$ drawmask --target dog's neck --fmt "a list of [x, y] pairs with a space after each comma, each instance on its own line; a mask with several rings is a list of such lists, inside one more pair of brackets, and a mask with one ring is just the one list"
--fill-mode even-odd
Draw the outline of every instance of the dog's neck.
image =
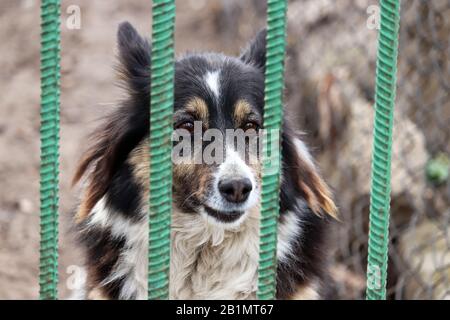
[[170, 287], [170, 293], [171, 299], [250, 299], [255, 297], [257, 282], [257, 275], [259, 252], [259, 209], [255, 208], [249, 211], [245, 220], [238, 226], [228, 229], [223, 226], [208, 222], [203, 216], [183, 213], [175, 209], [172, 220], [172, 241]]

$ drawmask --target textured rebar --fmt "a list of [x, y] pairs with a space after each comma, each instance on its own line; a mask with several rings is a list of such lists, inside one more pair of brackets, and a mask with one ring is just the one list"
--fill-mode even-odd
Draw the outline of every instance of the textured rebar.
[[152, 40], [151, 89], [150, 124], [150, 185], [149, 228], [149, 255], [148, 278], [148, 299], [169, 299], [170, 238], [170, 226], [172, 207], [172, 178], [171, 145], [173, 104], [174, 50], [175, 0], [153, 0]]
[[280, 160], [281, 154], [280, 138], [283, 110], [282, 103], [284, 84], [284, 62], [286, 42], [286, 20], [287, 0], [268, 0], [267, 8], [267, 41], [265, 85], [264, 129], [266, 130], [264, 135], [263, 170], [261, 202], [260, 243], [260, 256], [258, 274], [258, 288], [257, 295], [258, 299], [274, 299], [276, 295], [276, 272], [277, 224], [279, 211]]
[[40, 270], [39, 280], [41, 299], [57, 299], [58, 269], [58, 205], [59, 199], [58, 195], [59, 187], [59, 152], [60, 88], [59, 84], [60, 74], [60, 0], [42, 0], [41, 5], [41, 26], [42, 30], [41, 37], [41, 127], [40, 131], [41, 145], [40, 190]]
[[395, 97], [396, 93], [396, 80], [398, 48], [398, 41], [400, 18], [400, 0], [381, 0], [381, 26], [378, 38], [378, 46], [375, 101], [375, 112], [373, 146], [372, 163], [372, 176], [368, 254], [367, 281], [367, 300], [377, 300], [386, 298], [386, 287], [389, 234], [391, 160], [392, 133], [393, 129]]

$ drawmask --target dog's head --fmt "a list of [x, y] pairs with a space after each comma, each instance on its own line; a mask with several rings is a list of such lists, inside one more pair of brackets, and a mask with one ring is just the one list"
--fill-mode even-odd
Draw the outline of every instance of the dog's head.
[[[264, 85], [266, 33], [262, 30], [250, 44], [240, 57], [232, 57], [211, 53], [186, 55], [175, 62], [174, 125], [173, 177], [174, 205], [186, 214], [201, 214], [214, 223], [225, 225], [235, 225], [244, 220], [247, 212], [259, 203], [261, 190], [260, 131], [263, 127]], [[123, 164], [132, 165], [135, 180], [141, 181], [142, 188], [146, 188], [148, 179], [148, 147], [150, 88], [149, 72], [151, 63], [150, 47], [147, 41], [140, 36], [130, 24], [124, 23], [119, 27], [118, 40], [120, 66], [119, 70], [129, 93], [129, 99], [108, 120], [96, 135], [97, 142], [86, 153], [74, 178], [78, 181], [88, 168], [93, 166], [87, 189], [79, 214], [81, 218], [87, 215], [93, 207], [109, 190], [112, 181]], [[295, 146], [295, 138], [285, 129], [283, 136], [283, 174], [283, 184], [290, 183], [281, 194], [282, 201], [291, 201], [290, 197], [302, 196], [316, 213], [328, 212], [334, 214], [328, 190], [316, 172], [308, 153]], [[285, 204], [283, 209], [288, 210], [293, 206]]]
[[265, 44], [265, 32], [261, 31], [241, 57], [229, 57], [219, 54], [188, 54], [176, 62], [175, 71], [175, 102], [174, 125], [175, 133], [178, 137], [174, 147], [174, 189], [175, 203], [183, 211], [200, 213], [213, 222], [228, 224], [234, 224], [242, 220], [248, 210], [258, 205], [260, 189], [259, 133], [263, 123]]

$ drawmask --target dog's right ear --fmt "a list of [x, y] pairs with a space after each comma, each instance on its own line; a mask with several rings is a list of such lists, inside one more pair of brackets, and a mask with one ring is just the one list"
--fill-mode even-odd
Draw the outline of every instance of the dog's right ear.
[[118, 33], [119, 64], [118, 70], [129, 93], [129, 99], [123, 102], [120, 107], [107, 117], [103, 125], [92, 134], [92, 142], [81, 159], [73, 180], [73, 184], [77, 183], [83, 176], [87, 176], [87, 183], [85, 192], [76, 218], [81, 222], [90, 213], [94, 206], [106, 193], [114, 176], [128, 157], [129, 153], [148, 135], [149, 128], [150, 82], [150, 56], [151, 52], [149, 43], [139, 35], [129, 22], [125, 22], [120, 25]]
[[120, 65], [117, 68], [122, 79], [128, 90], [130, 90], [130, 94], [144, 95], [147, 97], [150, 91], [150, 76], [151, 54], [151, 48], [149, 43], [145, 38], [141, 37], [133, 26], [128, 22], [122, 22], [119, 27], [117, 36], [119, 60]]

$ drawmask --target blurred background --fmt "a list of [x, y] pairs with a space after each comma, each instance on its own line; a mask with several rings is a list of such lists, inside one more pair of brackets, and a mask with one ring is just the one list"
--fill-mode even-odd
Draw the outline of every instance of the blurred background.
[[[375, 62], [377, 31], [374, 27], [375, 0], [291, 0], [288, 11], [288, 51], [286, 79], [286, 109], [294, 124], [303, 131], [327, 181], [334, 189], [342, 220], [331, 233], [333, 248], [330, 258], [336, 299], [364, 299], [366, 265]], [[450, 0], [402, 0], [402, 20], [392, 170], [392, 210], [388, 289], [389, 299], [450, 299], [450, 187], [449, 175], [450, 155], [450, 43]], [[0, 178], [0, 299], [36, 299], [38, 295], [39, 210], [39, 10], [40, 0], [0, 0]], [[151, 34], [151, 0], [62, 0], [61, 125], [61, 184], [60, 297], [67, 298], [71, 292], [67, 279], [71, 272], [70, 266], [81, 266], [83, 261], [69, 230], [71, 214], [76, 205], [78, 189], [70, 187], [70, 181], [88, 133], [122, 96], [113, 67], [115, 62], [115, 35], [118, 23], [128, 19], [142, 34]], [[176, 52], [211, 50], [236, 55], [265, 23], [265, 0], [177, 0]], [[73, 11], [65, 11], [73, 5], [80, 7], [80, 28], [74, 28]]]

